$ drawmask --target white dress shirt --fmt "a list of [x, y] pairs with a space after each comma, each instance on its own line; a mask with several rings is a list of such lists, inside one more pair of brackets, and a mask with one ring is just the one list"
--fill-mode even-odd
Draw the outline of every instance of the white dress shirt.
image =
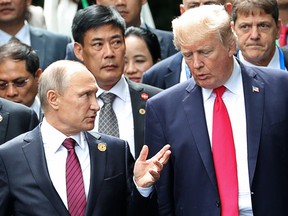
[[[129, 87], [123, 75], [121, 78], [113, 88], [111, 88], [108, 92], [115, 94], [116, 96], [112, 106], [117, 118], [119, 129], [119, 135], [121, 139], [126, 140], [129, 144], [130, 150], [134, 158], [135, 156], [135, 152], [134, 129], [134, 125], [132, 109], [131, 100], [129, 89]], [[99, 106], [101, 107], [103, 106], [103, 102], [99, 97], [104, 91], [105, 90], [99, 88], [99, 89], [96, 95], [98, 99]], [[97, 114], [93, 131], [98, 131], [99, 116], [100, 112], [100, 110]]]
[[[226, 89], [222, 97], [228, 111], [232, 127], [233, 134], [236, 153], [237, 169], [238, 181], [239, 199], [239, 204], [240, 216], [253, 216], [252, 209], [251, 194], [250, 190], [249, 177], [248, 167], [247, 146], [246, 119], [244, 96], [243, 90], [242, 79], [239, 63], [234, 59], [234, 68], [231, 76], [225, 84]], [[213, 111], [214, 101], [216, 97], [216, 94], [212, 92], [212, 89], [203, 89], [202, 87], [202, 92], [207, 126], [210, 139], [210, 143], [212, 143], [212, 129]]]
[[[24, 24], [24, 26], [19, 30], [15, 36], [18, 39], [23, 43], [27, 45], [31, 46], [31, 41], [30, 36], [29, 25], [27, 21], [25, 21]], [[3, 44], [8, 42], [12, 37], [13, 36], [5, 32], [0, 29], [0, 45], [4, 45]]]
[[[52, 182], [56, 190], [68, 210], [67, 198], [66, 185], [66, 166], [67, 150], [62, 144], [67, 137], [62, 133], [53, 127], [47, 122], [45, 116], [41, 125], [41, 129], [42, 137], [44, 145], [44, 150], [46, 158], [48, 169], [49, 174]], [[74, 136], [71, 136], [77, 143], [75, 150], [79, 160], [81, 167], [82, 171], [85, 190], [86, 198], [87, 199], [90, 183], [90, 161], [89, 148], [83, 132]]]

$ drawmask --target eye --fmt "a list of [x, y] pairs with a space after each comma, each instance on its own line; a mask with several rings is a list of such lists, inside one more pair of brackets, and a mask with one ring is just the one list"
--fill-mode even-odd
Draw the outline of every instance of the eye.
[[6, 89], [6, 88], [8, 85], [8, 83], [6, 82], [1, 81], [0, 84], [0, 90], [2, 90]]
[[116, 39], [112, 41], [112, 45], [114, 48], [118, 48], [123, 44], [123, 40], [119, 39]]
[[193, 56], [192, 52], [186, 52], [188, 53], [183, 53], [183, 57], [188, 60], [191, 60]]
[[19, 80], [16, 80], [12, 83], [17, 87], [24, 87], [29, 80], [30, 79], [17, 79]]
[[270, 29], [270, 25], [266, 23], [261, 23], [258, 27], [260, 30], [265, 31], [269, 30]]

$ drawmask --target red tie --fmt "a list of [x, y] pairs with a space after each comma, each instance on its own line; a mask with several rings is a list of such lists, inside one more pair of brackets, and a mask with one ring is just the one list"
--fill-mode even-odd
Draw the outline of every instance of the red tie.
[[213, 116], [212, 141], [212, 151], [217, 181], [218, 189], [220, 197], [221, 209], [221, 216], [239, 216], [238, 199], [238, 188], [237, 169], [235, 151], [232, 129], [231, 124], [227, 110], [225, 105], [222, 99], [222, 96], [226, 88], [223, 86], [220, 87], [213, 90], [216, 94], [216, 98], [214, 103]]
[[64, 140], [63, 145], [68, 151], [68, 155], [66, 161], [66, 186], [67, 194], [68, 206], [68, 210], [71, 216], [84, 216], [85, 212], [86, 204], [86, 198], [82, 173], [81, 167], [77, 156], [75, 152], [75, 140], [71, 138], [68, 138]]

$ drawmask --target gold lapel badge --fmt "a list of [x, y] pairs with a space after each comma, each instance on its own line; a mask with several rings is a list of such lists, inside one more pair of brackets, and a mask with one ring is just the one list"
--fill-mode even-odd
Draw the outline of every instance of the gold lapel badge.
[[106, 143], [99, 143], [98, 146], [98, 150], [102, 152], [106, 151], [107, 148]]
[[145, 115], [146, 111], [145, 109], [141, 108], [140, 110], [139, 108], [139, 112], [141, 115]]

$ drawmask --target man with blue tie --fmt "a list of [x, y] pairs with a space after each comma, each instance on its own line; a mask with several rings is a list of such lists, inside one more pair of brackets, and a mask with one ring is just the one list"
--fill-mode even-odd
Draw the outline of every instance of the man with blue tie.
[[145, 141], [148, 145], [152, 155], [160, 149], [168, 142], [171, 146], [171, 158], [161, 173], [161, 177], [156, 186], [160, 216], [189, 216], [193, 215], [202, 216], [222, 216], [287, 215], [288, 209], [288, 168], [288, 153], [287, 149], [288, 141], [288, 75], [285, 71], [274, 69], [246, 66], [234, 57], [236, 49], [236, 39], [230, 25], [230, 18], [224, 7], [219, 5], [209, 5], [191, 9], [172, 21], [173, 32], [175, 44], [181, 52], [194, 78], [165, 90], [147, 101]]

